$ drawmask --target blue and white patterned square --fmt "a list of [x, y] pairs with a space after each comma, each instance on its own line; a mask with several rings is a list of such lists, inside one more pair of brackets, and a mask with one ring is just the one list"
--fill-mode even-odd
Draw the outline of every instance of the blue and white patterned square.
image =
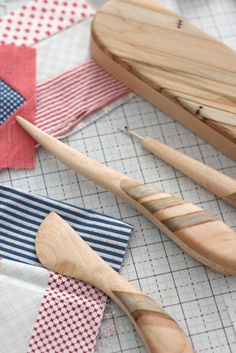
[[0, 257], [33, 265], [39, 265], [39, 261], [36, 255], [35, 248], [35, 238], [38, 228], [43, 220], [49, 212], [54, 211], [70, 224], [93, 249], [96, 252], [110, 265], [116, 270], [119, 271], [125, 254], [132, 229], [132, 226], [122, 221], [91, 210], [82, 208], [38, 195], [21, 191], [4, 185], [0, 185]]
[[17, 92], [2, 80], [0, 80], [0, 126], [25, 102], [25, 99]]

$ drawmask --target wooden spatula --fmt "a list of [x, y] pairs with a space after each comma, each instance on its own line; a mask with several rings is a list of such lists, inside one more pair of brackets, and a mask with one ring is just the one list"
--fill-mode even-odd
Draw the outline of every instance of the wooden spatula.
[[56, 139], [43, 132], [32, 124], [20, 117], [16, 117], [18, 123], [41, 145], [53, 155], [70, 168], [96, 183], [106, 189], [121, 197], [126, 202], [130, 204], [156, 225], [161, 231], [167, 235], [177, 244], [192, 256], [204, 264], [217, 271], [229, 274], [236, 274], [236, 234], [228, 226], [199, 207], [191, 203], [178, 198], [141, 183], [98, 163], [94, 160]]
[[185, 18], [152, 0], [108, 0], [101, 8], [94, 17], [92, 28], [91, 43], [91, 52], [96, 61], [109, 72], [153, 104], [218, 148], [236, 161], [236, 53], [231, 49], [221, 42], [208, 35], [192, 24]]
[[108, 295], [127, 315], [130, 319], [141, 337], [146, 348], [149, 353], [193, 353], [194, 351], [190, 342], [176, 322], [161, 308], [150, 298], [132, 285], [125, 279], [116, 272], [93, 251], [89, 246], [64, 220], [54, 213], [50, 213], [41, 224], [36, 236], [36, 249], [37, 255], [41, 263], [47, 268], [58, 273], [81, 280], [98, 288]]

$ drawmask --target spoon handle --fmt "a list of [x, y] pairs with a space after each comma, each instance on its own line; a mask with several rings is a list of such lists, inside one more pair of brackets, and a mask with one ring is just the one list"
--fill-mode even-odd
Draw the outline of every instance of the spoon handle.
[[129, 282], [125, 291], [114, 291], [109, 295], [112, 299], [128, 316], [138, 332], [144, 343], [146, 348], [149, 353], [168, 353], [172, 352], [177, 353], [193, 353], [194, 351], [189, 339], [187, 338], [182, 330], [173, 318], [166, 313], [163, 309], [158, 306], [156, 302], [152, 300], [149, 296], [141, 292], [133, 293], [129, 293], [127, 290], [131, 285]]

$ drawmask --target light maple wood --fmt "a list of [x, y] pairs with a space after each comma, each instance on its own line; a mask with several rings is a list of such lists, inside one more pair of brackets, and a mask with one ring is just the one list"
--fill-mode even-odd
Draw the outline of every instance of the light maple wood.
[[167, 235], [177, 244], [192, 256], [204, 264], [217, 271], [228, 274], [236, 274], [236, 233], [221, 221], [210, 215], [205, 211], [200, 208], [195, 206], [188, 202], [138, 182], [99, 163], [67, 145], [43, 132], [32, 124], [20, 117], [15, 118], [21, 126], [42, 146], [67, 166], [95, 183], [119, 196], [135, 208], [156, 225], [161, 231]]
[[97, 13], [93, 20], [91, 40], [91, 52], [97, 62], [132, 89], [163, 111], [216, 147], [236, 161], [236, 56], [235, 52], [219, 41], [208, 35], [193, 25], [184, 18], [151, 0], [108, 0]]
[[51, 270], [73, 278], [79, 279], [98, 288], [108, 295], [127, 315], [135, 327], [143, 341], [146, 348], [149, 353], [195, 353], [189, 340], [176, 322], [160, 307], [152, 299], [129, 283], [126, 279], [121, 276], [116, 272], [94, 252], [82, 238], [60, 217], [52, 211], [45, 219], [42, 223], [36, 235], [36, 249], [37, 255], [41, 263], [46, 267]]
[[209, 191], [213, 193], [224, 200], [228, 203], [235, 207], [236, 207], [236, 180], [231, 178], [215, 169], [210, 167], [203, 163], [192, 158], [187, 155], [172, 148], [162, 143], [156, 139], [147, 136], [142, 138], [140, 135], [141, 141], [141, 145], [146, 149], [170, 165], [177, 169], [185, 175], [199, 184]]

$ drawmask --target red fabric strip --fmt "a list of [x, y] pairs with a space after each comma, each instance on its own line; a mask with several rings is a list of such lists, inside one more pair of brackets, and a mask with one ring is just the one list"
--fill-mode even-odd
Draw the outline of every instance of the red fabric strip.
[[30, 122], [34, 122], [35, 110], [35, 92], [36, 88], [35, 75], [36, 66], [35, 68], [36, 56], [35, 49], [27, 47], [23, 45], [18, 47], [14, 45], [0, 45], [0, 79], [21, 95], [26, 101], [23, 105], [0, 126], [0, 168], [31, 168], [34, 166], [35, 152], [35, 142], [15, 121], [15, 115], [21, 115]]
[[90, 114], [100, 109], [108, 104], [124, 95], [127, 95], [130, 91], [127, 86], [120, 82], [105, 71], [101, 66], [97, 65], [95, 61], [91, 59], [83, 64], [65, 72], [62, 74], [48, 81], [37, 86], [37, 101], [36, 118], [35, 123], [40, 128], [54, 136], [61, 136], [69, 131], [83, 119]]

